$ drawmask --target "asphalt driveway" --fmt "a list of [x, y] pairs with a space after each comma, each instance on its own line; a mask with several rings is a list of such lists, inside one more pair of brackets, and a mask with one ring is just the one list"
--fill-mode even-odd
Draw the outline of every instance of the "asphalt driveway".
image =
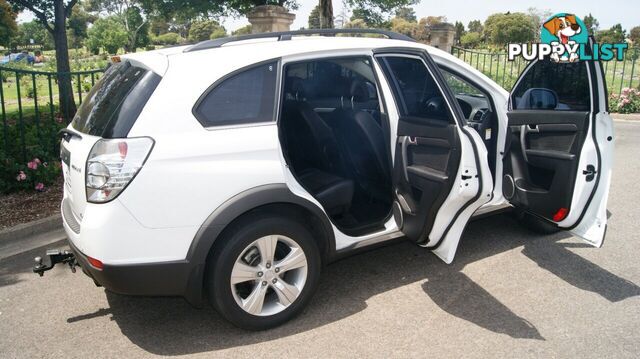
[[402, 242], [343, 260], [328, 267], [313, 301], [304, 314], [284, 326], [266, 332], [246, 332], [229, 325], [211, 309], [195, 310], [180, 298], [140, 298], [119, 296], [98, 288], [84, 275], [61, 268], [54, 269], [41, 278], [30, 272], [31, 259], [43, 249], [23, 253], [0, 261], [0, 357], [146, 357], [156, 355], [224, 356], [229, 357], [474, 357], [502, 356], [515, 357], [639, 357], [640, 353], [640, 193], [640, 122], [618, 121], [616, 125], [616, 159], [609, 205], [611, 216], [604, 248], [595, 249], [566, 234], [539, 236], [523, 229], [507, 214], [474, 221], [467, 229], [454, 264], [446, 265], [429, 252], [410, 243]]

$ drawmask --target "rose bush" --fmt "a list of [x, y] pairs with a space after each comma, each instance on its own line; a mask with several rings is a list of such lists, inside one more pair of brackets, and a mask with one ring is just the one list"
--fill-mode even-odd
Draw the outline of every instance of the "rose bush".
[[640, 113], [640, 90], [633, 88], [623, 88], [620, 94], [611, 94], [609, 97], [609, 104], [610, 112], [614, 112], [626, 114], [629, 113]]

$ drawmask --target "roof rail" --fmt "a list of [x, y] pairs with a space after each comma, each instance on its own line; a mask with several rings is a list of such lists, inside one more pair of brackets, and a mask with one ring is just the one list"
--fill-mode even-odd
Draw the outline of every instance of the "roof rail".
[[415, 40], [405, 35], [390, 31], [374, 29], [357, 29], [313, 29], [293, 31], [261, 33], [227, 37], [203, 41], [187, 48], [182, 52], [190, 52], [220, 47], [225, 44], [233, 42], [255, 39], [276, 38], [281, 41], [291, 40], [292, 36], [313, 35], [334, 36], [338, 34], [375, 34], [382, 35], [390, 39], [415, 42]]

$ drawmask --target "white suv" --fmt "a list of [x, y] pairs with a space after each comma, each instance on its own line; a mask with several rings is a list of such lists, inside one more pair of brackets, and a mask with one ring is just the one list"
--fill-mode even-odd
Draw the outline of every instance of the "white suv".
[[[432, 251], [447, 264], [452, 261], [465, 226], [471, 217], [514, 207], [525, 222], [542, 230], [569, 230], [596, 247], [602, 244], [607, 222], [606, 208], [611, 172], [613, 133], [602, 69], [598, 62], [558, 63], [534, 60], [525, 70], [510, 94], [477, 70], [449, 54], [394, 33], [371, 30], [317, 30], [233, 37], [115, 58], [99, 83], [92, 89], [64, 134], [61, 149], [65, 182], [62, 212], [70, 246], [84, 272], [107, 289], [121, 294], [182, 296], [195, 305], [203, 305], [205, 297], [227, 319], [243, 328], [262, 329], [281, 324], [303, 310], [317, 286], [322, 266], [352, 251], [404, 237]], [[387, 38], [326, 36], [362, 32], [376, 33]]]

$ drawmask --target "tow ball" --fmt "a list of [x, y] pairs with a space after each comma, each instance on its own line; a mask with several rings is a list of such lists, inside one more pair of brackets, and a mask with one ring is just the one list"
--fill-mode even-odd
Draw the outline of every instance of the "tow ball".
[[32, 271], [42, 277], [45, 271], [52, 269], [56, 264], [60, 263], [68, 265], [72, 273], [76, 273], [76, 266], [79, 266], [74, 254], [68, 250], [61, 250], [51, 249], [46, 251], [45, 256], [49, 258], [49, 264], [43, 263], [43, 258], [39, 256], [34, 258], [35, 264]]

